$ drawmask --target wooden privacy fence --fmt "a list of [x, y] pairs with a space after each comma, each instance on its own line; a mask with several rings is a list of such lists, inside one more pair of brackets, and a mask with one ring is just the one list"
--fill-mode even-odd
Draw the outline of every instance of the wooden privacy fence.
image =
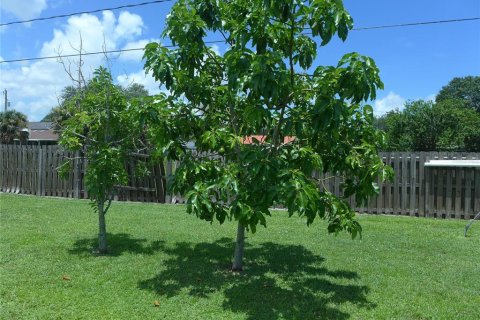
[[[385, 163], [391, 166], [394, 170], [394, 180], [382, 183], [378, 180], [379, 188], [379, 195], [371, 198], [365, 206], [357, 207], [353, 198], [349, 199], [351, 205], [357, 212], [364, 213], [387, 214], [449, 218], [468, 219], [473, 218], [475, 213], [480, 212], [480, 168], [460, 167], [453, 168], [449, 167], [426, 167], [425, 163], [431, 160], [480, 160], [480, 153], [415, 152], [383, 152], [379, 154]], [[327, 189], [338, 196], [342, 195], [340, 185], [343, 178], [330, 174], [317, 174], [318, 179], [333, 178], [325, 180]]]
[[[480, 212], [480, 168], [424, 167], [427, 161], [437, 159], [480, 159], [480, 153], [408, 152], [380, 153], [384, 162], [394, 169], [394, 180], [379, 184], [380, 192], [378, 196], [373, 198], [365, 206], [356, 207], [353, 199], [349, 199], [351, 205], [360, 213], [374, 213], [466, 219], [472, 218], [476, 212]], [[76, 155], [62, 150], [56, 145], [45, 146], [33, 145], [0, 145], [0, 191], [47, 196], [55, 196], [77, 198], [88, 198], [84, 184], [84, 175], [87, 164]], [[137, 177], [133, 171], [133, 158], [132, 163], [126, 164], [129, 174], [129, 185], [119, 187], [116, 199], [127, 201], [158, 202], [162, 203], [171, 201], [172, 197], [166, 194], [166, 176], [173, 172], [178, 163], [166, 163], [166, 173], [163, 164], [150, 168], [150, 175], [145, 177]], [[342, 178], [331, 174], [315, 173], [316, 178], [325, 179], [326, 188], [340, 197]], [[73, 167], [67, 179], [61, 178], [56, 170], [67, 157], [74, 158]], [[181, 196], [176, 198], [181, 202]]]
[[[85, 186], [85, 172], [87, 164], [77, 153], [68, 152], [63, 150], [56, 145], [16, 145], [0, 144], [0, 191], [5, 192], [37, 195], [42, 196], [52, 196], [74, 198], [88, 198]], [[137, 176], [134, 171], [134, 161], [145, 161], [145, 156], [139, 155], [137, 159], [132, 158], [131, 162], [126, 164], [127, 173], [129, 177], [128, 185], [118, 187], [115, 199], [120, 201], [165, 202], [166, 182], [163, 164], [157, 165], [149, 168], [151, 174], [144, 177]], [[71, 168], [67, 177], [60, 177], [58, 169], [67, 159], [73, 159]]]

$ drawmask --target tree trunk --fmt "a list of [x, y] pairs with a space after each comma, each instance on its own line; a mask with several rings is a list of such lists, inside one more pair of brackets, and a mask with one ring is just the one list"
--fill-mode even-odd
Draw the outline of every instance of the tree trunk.
[[245, 226], [239, 222], [238, 221], [237, 234], [236, 243], [232, 271], [242, 271], [243, 267], [243, 255], [244, 251], [245, 235]]
[[104, 207], [104, 202], [103, 200], [98, 202], [99, 227], [98, 242], [99, 242], [98, 253], [103, 254], [107, 253], [107, 248], [106, 229], [106, 225]]

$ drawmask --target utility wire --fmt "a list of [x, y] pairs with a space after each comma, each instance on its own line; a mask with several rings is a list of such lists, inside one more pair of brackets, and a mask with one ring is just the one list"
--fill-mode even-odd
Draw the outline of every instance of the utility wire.
[[[5, 63], [16, 62], [20, 62], [51, 59], [65, 58], [81, 56], [97, 55], [100, 54], [116, 53], [145, 50], [143, 46], [142, 48], [134, 48], [124, 49], [110, 50], [91, 52], [80, 53], [70, 54], [51, 56], [47, 56], [31, 58], [26, 58], [6, 60], [0, 60], [0, 64]], [[211, 41], [205, 41], [204, 43], [206, 44], [225, 43], [225, 40], [215, 40]], [[162, 47], [172, 48], [177, 46], [170, 45], [166, 45]]]
[[[54, 56], [47, 56], [32, 58], [26, 58], [16, 59], [6, 60], [0, 61], [0, 63], [19, 62], [29, 61], [42, 60], [51, 59], [62, 58], [66, 58], [80, 56], [85, 56], [101, 54], [116, 53], [126, 52], [131, 51], [135, 51], [144, 50], [144, 48], [131, 48], [129, 49], [107, 50], [104, 51], [90, 52], [71, 54], [60, 55]], [[170, 46], [165, 46], [168, 47]]]
[[447, 23], [460, 22], [471, 21], [480, 20], [480, 17], [473, 17], [471, 18], [452, 19], [446, 20], [441, 20], [427, 21], [421, 22], [407, 23], [388, 25], [377, 26], [365, 27], [353, 28], [352, 30], [358, 31], [365, 30], [381, 29], [390, 28], [403, 27], [414, 26], [423, 25], [438, 24]]
[[149, 1], [135, 4], [131, 4], [114, 7], [105, 8], [88, 11], [84, 11], [64, 14], [60, 15], [56, 15], [47, 17], [43, 17], [26, 20], [18, 21], [13, 21], [5, 23], [0, 23], [0, 26], [6, 26], [16, 24], [26, 23], [38, 21], [42, 21], [73, 16], [76, 15], [101, 12], [107, 10], [116, 10], [135, 7], [161, 3], [170, 2], [174, 0], [156, 0], [154, 1]]
[[[105, 8], [88, 11], [83, 11], [53, 16], [36, 18], [27, 20], [13, 21], [5, 23], [0, 23], [0, 26], [6, 26], [16, 24], [26, 23], [38, 21], [42, 21], [54, 19], [59, 18], [68, 17], [76, 15], [101, 12], [107, 10], [117, 10], [127, 8], [143, 6], [147, 5], [154, 4], [169, 2], [174, 0], [154, 0], [140, 3], [123, 5], [122, 6], [112, 7]], [[390, 28], [410, 26], [423, 25], [444, 23], [459, 22], [467, 21], [480, 20], [480, 17], [474, 17], [472, 18], [455, 19], [443, 20], [438, 20], [422, 22], [418, 22], [399, 24], [378, 26], [355, 28], [351, 30], [370, 30], [375, 29]]]
[[[111, 50], [92, 52], [81, 53], [64, 55], [50, 56], [39, 57], [33, 58], [29, 58], [13, 59], [0, 61], [0, 64], [4, 63], [19, 62], [39, 60], [52, 59], [71, 57], [80, 56], [80, 55], [84, 56], [101, 54], [112, 53], [119, 53], [123, 52], [144, 50], [144, 48], [132, 48], [130, 49], [125, 49]], [[435, 24], [448, 23], [469, 21], [480, 20], [480, 17], [474, 17], [472, 18], [453, 19], [447, 20], [426, 21], [422, 22], [408, 23], [388, 25], [365, 27], [353, 28], [352, 31], [357, 31], [379, 29], [414, 26], [423, 25]], [[226, 42], [223, 40], [216, 40], [214, 41], [206, 41], [205, 44], [224, 43]], [[154, 2], [163, 2], [170, 1], [172, 0], [160, 0]], [[175, 47], [173, 46], [164, 46], [167, 47]], [[310, 32], [305, 34], [311, 34]]]

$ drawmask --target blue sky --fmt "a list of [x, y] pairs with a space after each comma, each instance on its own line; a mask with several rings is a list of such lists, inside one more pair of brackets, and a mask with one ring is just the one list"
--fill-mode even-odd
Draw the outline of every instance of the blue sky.
[[[336, 40], [326, 47], [320, 49], [316, 64], [335, 64], [343, 54], [354, 51], [371, 56], [378, 64], [386, 88], [379, 92], [377, 101], [373, 102], [376, 113], [381, 114], [396, 107], [401, 108], [405, 100], [420, 99], [432, 99], [438, 91], [454, 77], [480, 74], [480, 20], [475, 21], [351, 32], [345, 43]], [[120, 10], [8, 26], [0, 29], [0, 60], [74, 53], [79, 46], [79, 37], [81, 33], [84, 51], [101, 51], [104, 43], [108, 49], [116, 49], [142, 47], [148, 42], [158, 40], [163, 29], [165, 17], [172, 4], [168, 2]], [[62, 66], [55, 59], [49, 60], [0, 64], [0, 90], [7, 89], [11, 107], [27, 114], [31, 121], [40, 120], [56, 103], [63, 87], [71, 83]], [[425, 21], [480, 17], [480, 0], [362, 0], [344, 0], [345, 5], [354, 19], [356, 27], [363, 27]], [[0, 7], [1, 23], [80, 11], [86, 11], [140, 2], [145, 0], [104, 0], [100, 1], [86, 0], [2, 0]], [[111, 55], [110, 64], [115, 80], [124, 86], [134, 82], [142, 83], [153, 93], [159, 92], [158, 85], [142, 71], [141, 52]], [[94, 68], [105, 61], [101, 55], [85, 58], [84, 74], [88, 77]], [[62, 61], [75, 70], [75, 59]], [[222, 54], [226, 49], [220, 44], [214, 48]]]

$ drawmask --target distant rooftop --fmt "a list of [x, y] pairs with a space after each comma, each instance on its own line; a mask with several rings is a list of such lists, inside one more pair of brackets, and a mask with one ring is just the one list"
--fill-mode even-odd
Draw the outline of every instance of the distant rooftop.
[[[252, 136], [247, 136], [242, 139], [242, 143], [248, 145], [250, 144], [263, 143], [267, 140], [267, 136], [263, 135], [250, 135]], [[285, 136], [283, 140], [283, 143], [286, 144], [293, 142], [296, 138], [293, 136]]]
[[27, 126], [29, 133], [29, 140], [56, 141], [58, 140], [58, 134], [56, 134], [53, 130], [53, 123], [51, 122], [29, 122], [28, 121]]
[[28, 122], [27, 124], [27, 128], [30, 130], [48, 130], [52, 129], [53, 125], [53, 123], [51, 122]]

